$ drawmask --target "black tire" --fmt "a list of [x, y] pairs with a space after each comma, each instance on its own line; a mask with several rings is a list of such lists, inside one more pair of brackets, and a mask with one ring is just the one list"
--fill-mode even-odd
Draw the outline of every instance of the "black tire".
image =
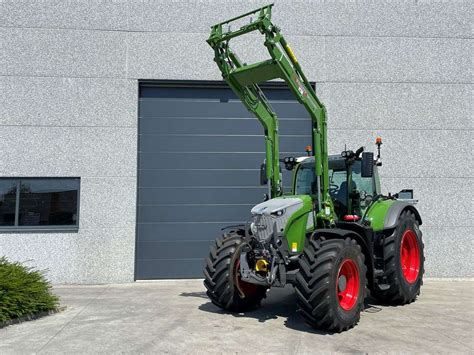
[[[422, 240], [422, 234], [419, 228], [419, 224], [414, 215], [410, 210], [405, 210], [400, 215], [397, 226], [392, 235], [385, 240], [384, 249], [384, 257], [386, 282], [390, 287], [386, 290], [380, 290], [376, 285], [370, 294], [384, 303], [397, 305], [410, 303], [413, 302], [420, 293], [420, 288], [423, 283], [424, 265], [424, 246]], [[404, 234], [409, 230], [414, 231], [419, 250], [419, 270], [415, 281], [408, 282], [403, 273], [401, 262], [401, 245]]]
[[239, 271], [235, 269], [238, 265], [240, 254], [240, 246], [243, 240], [243, 231], [236, 231], [232, 230], [217, 238], [215, 242], [211, 247], [209, 256], [205, 260], [206, 264], [203, 271], [205, 277], [204, 284], [207, 290], [207, 294], [213, 304], [225, 310], [236, 312], [242, 312], [254, 309], [260, 305], [261, 301], [266, 295], [267, 288], [243, 282], [246, 292], [244, 298], [235, 283], [240, 282], [242, 286], [242, 281], [236, 281], [239, 277]]
[[[295, 287], [299, 306], [303, 316], [309, 324], [318, 329], [334, 332], [340, 332], [353, 327], [359, 321], [361, 312], [364, 306], [364, 301], [366, 294], [366, 268], [363, 254], [359, 245], [352, 239], [347, 239], [311, 240], [304, 250], [300, 260], [300, 268], [297, 274]], [[356, 265], [358, 273], [358, 288], [357, 297], [350, 309], [343, 309], [339, 300], [338, 292], [339, 274], [341, 267], [347, 260]]]

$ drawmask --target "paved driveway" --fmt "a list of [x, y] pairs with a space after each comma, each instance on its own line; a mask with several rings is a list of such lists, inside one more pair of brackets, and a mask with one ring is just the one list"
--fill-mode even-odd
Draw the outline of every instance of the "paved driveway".
[[418, 301], [411, 305], [399, 307], [384, 307], [372, 304], [363, 312], [360, 323], [352, 330], [339, 334], [327, 334], [313, 330], [306, 325], [298, 314], [292, 289], [272, 290], [261, 309], [244, 315], [225, 314], [210, 303], [200, 280], [185, 280], [115, 285], [81, 286], [62, 286], [54, 288], [67, 308], [63, 312], [37, 320], [0, 329], [0, 353], [44, 353], [65, 352], [90, 353], [94, 352], [157, 353], [287, 353], [374, 352], [474, 353], [473, 331], [474, 305], [473, 301], [474, 281], [440, 281], [428, 280], [422, 288], [422, 294]]

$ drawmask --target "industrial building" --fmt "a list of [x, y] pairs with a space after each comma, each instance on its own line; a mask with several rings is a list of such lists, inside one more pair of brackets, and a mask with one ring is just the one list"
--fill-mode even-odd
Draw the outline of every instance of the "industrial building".
[[[21, 1], [5, 0], [0, 2], [1, 53], [0, 67], [0, 254], [46, 270], [53, 283], [112, 283], [148, 279], [201, 277], [204, 256], [223, 226], [247, 220], [251, 206], [261, 201], [266, 188], [259, 185], [259, 167], [265, 156], [261, 127], [222, 81], [206, 41], [212, 24], [266, 4], [261, 1], [125, 1], [101, 0], [69, 1]], [[376, 135], [383, 138], [381, 181], [386, 193], [412, 187], [423, 221], [422, 229], [426, 250], [426, 277], [472, 277], [474, 172], [471, 154], [473, 149], [472, 66], [472, 5], [470, 1], [351, 1], [335, 0], [301, 1], [275, 1], [273, 20], [279, 25], [328, 110], [330, 153], [340, 153], [349, 141], [373, 150]], [[281, 120], [281, 149], [285, 155], [304, 155], [305, 146], [310, 144], [309, 118], [285, 86], [273, 81], [263, 88]], [[261, 55], [252, 37], [241, 48], [249, 62]]]

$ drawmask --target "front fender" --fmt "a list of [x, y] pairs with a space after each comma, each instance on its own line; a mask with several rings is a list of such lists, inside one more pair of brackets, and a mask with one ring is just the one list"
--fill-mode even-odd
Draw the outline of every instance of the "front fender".
[[365, 237], [354, 230], [338, 228], [330, 228], [328, 229], [316, 229], [312, 235], [311, 234], [311, 239], [316, 240], [321, 237], [328, 239], [344, 239], [348, 237], [357, 241], [361, 248], [362, 252], [365, 257], [365, 263], [367, 267], [367, 275], [370, 285], [373, 285], [374, 281], [374, 254], [373, 250], [372, 241], [367, 241]]

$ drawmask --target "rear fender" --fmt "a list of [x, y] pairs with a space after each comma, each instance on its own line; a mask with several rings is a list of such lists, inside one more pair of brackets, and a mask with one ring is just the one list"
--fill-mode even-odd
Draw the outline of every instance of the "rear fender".
[[421, 217], [413, 203], [406, 202], [402, 201], [395, 201], [390, 207], [385, 216], [384, 221], [384, 229], [392, 229], [396, 227], [400, 216], [403, 211], [408, 210], [414, 214], [416, 219], [421, 226], [422, 222]]

